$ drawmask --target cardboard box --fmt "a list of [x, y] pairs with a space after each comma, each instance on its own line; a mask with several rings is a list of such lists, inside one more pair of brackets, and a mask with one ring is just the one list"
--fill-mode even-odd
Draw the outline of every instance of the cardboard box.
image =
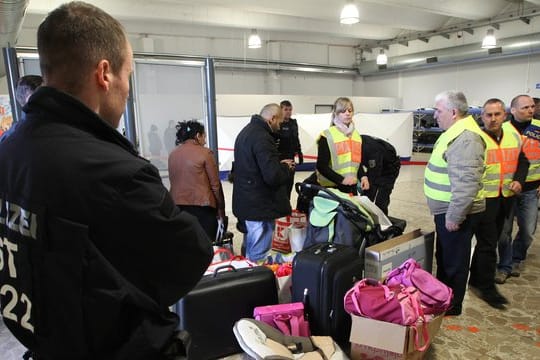
[[[415, 332], [412, 327], [395, 324], [352, 315], [352, 323], [350, 339], [351, 343], [351, 360], [380, 359], [421, 359], [425, 356], [427, 349], [423, 353], [415, 349]], [[429, 336], [428, 344], [430, 344], [437, 334], [440, 328], [443, 319], [443, 315], [439, 315], [431, 320], [427, 325], [427, 329]], [[423, 346], [423, 326], [418, 326], [419, 346]]]
[[392, 269], [397, 267], [410, 258], [414, 259], [428, 272], [432, 272], [434, 240], [434, 232], [427, 233], [423, 232], [419, 228], [413, 231], [366, 248], [365, 253], [365, 269], [364, 278], [383, 279]]

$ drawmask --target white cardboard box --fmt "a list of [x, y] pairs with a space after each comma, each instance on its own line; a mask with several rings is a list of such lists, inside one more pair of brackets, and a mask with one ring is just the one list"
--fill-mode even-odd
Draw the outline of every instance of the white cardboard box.
[[423, 232], [419, 229], [413, 231], [366, 248], [365, 253], [365, 271], [364, 278], [382, 279], [394, 268], [398, 267], [409, 258], [413, 258], [421, 265], [423, 269], [431, 273], [433, 261], [434, 232], [427, 233]]
[[[427, 350], [422, 352], [415, 349], [414, 336], [415, 332], [413, 328], [409, 326], [405, 326], [371, 319], [352, 315], [352, 322], [350, 338], [351, 346], [351, 360], [378, 359], [422, 359], [425, 355]], [[443, 318], [442, 314], [433, 318], [427, 325], [427, 329], [429, 336], [428, 344], [430, 344], [437, 334], [440, 328]], [[418, 326], [419, 340], [419, 346], [423, 346], [422, 326]]]

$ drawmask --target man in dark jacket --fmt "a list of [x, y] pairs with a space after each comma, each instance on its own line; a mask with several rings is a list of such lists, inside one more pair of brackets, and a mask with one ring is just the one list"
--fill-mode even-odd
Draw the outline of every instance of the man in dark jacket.
[[38, 51], [45, 85], [36, 91], [25, 108], [27, 119], [0, 147], [0, 291], [0, 301], [5, 324], [20, 342], [32, 351], [34, 359], [168, 359], [179, 318], [168, 309], [197, 283], [212, 257], [209, 239], [194, 217], [179, 212], [162, 183], [157, 169], [139, 156], [131, 144], [116, 131], [129, 92], [129, 78], [132, 71], [132, 52], [125, 33], [119, 22], [98, 8], [80, 1], [62, 5], [50, 13], [38, 29]]
[[253, 261], [264, 261], [270, 248], [275, 219], [291, 214], [291, 207], [286, 191], [286, 185], [295, 162], [290, 159], [280, 160], [275, 141], [272, 133], [278, 131], [280, 124], [284, 119], [279, 105], [275, 104], [269, 104], [264, 106], [259, 115], [253, 115], [249, 124], [242, 129], [235, 140], [234, 156], [235, 160], [234, 165], [235, 170], [233, 186], [233, 212], [236, 217], [245, 221], [247, 233], [245, 238], [246, 250], [246, 256]]
[[[299, 139], [297, 119], [291, 118], [293, 108], [291, 102], [288, 100], [283, 100], [280, 105], [284, 118], [277, 133], [278, 143], [278, 149], [280, 160], [284, 160], [289, 159], [294, 161], [295, 155], [297, 155], [299, 165], [303, 164], [303, 156]], [[294, 177], [295, 173], [293, 169], [291, 172], [287, 186], [289, 200], [294, 182]]]
[[376, 138], [366, 135], [362, 135], [362, 152], [363, 162], [368, 164], [366, 171], [369, 180], [370, 188], [363, 193], [373, 202], [388, 216], [388, 208], [390, 201], [390, 197], [400, 170], [400, 159], [396, 152], [395, 148], [389, 143], [382, 139]]

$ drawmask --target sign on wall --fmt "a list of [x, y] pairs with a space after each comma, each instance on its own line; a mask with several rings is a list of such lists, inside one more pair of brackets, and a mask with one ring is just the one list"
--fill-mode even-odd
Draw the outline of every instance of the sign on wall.
[[13, 120], [10, 101], [10, 97], [7, 95], [0, 95], [0, 136], [12, 126]]

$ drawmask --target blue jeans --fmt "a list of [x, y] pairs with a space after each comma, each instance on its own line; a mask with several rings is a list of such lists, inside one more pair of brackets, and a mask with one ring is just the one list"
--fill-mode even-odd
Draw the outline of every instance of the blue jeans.
[[538, 201], [537, 190], [533, 189], [519, 194], [517, 200], [517, 209], [516, 216], [517, 214], [518, 232], [512, 246], [512, 263], [519, 263], [526, 259], [527, 251], [533, 240], [538, 218]]
[[246, 220], [245, 223], [247, 232], [245, 237], [246, 251], [246, 257], [253, 261], [265, 260], [271, 247], [272, 238], [275, 222], [274, 220], [258, 221], [250, 221]]
[[497, 266], [497, 270], [507, 273], [510, 273], [512, 268], [512, 236], [513, 222], [515, 214], [517, 201], [517, 196], [512, 196], [514, 197], [505, 198], [506, 205], [504, 210], [505, 216], [502, 230], [499, 237], [498, 242], [498, 249], [499, 261]]

